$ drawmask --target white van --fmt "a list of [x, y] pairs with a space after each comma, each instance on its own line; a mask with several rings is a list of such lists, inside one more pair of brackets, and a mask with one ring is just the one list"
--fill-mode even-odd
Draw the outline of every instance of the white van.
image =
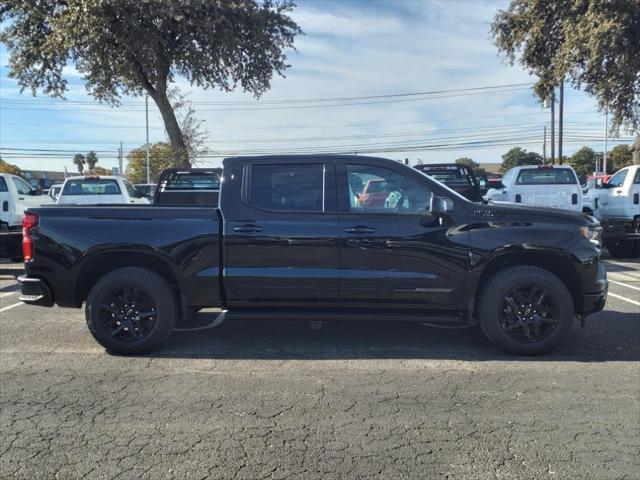
[[484, 196], [485, 200], [511, 202], [538, 205], [547, 207], [562, 208], [582, 212], [583, 205], [582, 188], [573, 168], [569, 166], [540, 165], [538, 166], [523, 166], [512, 168], [505, 173], [499, 186], [491, 189]]
[[103, 204], [150, 204], [149, 200], [142, 195], [133, 185], [121, 177], [117, 176], [74, 176], [66, 179], [57, 200], [57, 204], [76, 204], [80, 205]]

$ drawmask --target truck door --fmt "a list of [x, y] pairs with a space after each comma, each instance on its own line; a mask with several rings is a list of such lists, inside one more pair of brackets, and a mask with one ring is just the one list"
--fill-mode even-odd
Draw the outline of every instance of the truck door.
[[326, 301], [338, 299], [338, 225], [336, 205], [335, 164], [313, 159], [291, 163], [272, 159], [247, 159], [225, 169], [220, 206], [224, 219], [224, 246], [223, 250], [225, 291], [229, 305], [241, 306], [245, 303], [252, 306], [283, 304], [294, 307], [297, 300], [303, 307], [315, 303], [326, 305]]
[[12, 207], [11, 196], [9, 191], [9, 187], [4, 177], [0, 175], [0, 223], [5, 223], [10, 226], [14, 222], [12, 218]]
[[[340, 262], [341, 282], [340, 297], [345, 304], [375, 305], [393, 309], [428, 308], [441, 309], [454, 308], [461, 300], [469, 265], [468, 246], [468, 232], [462, 226], [466, 224], [466, 214], [460, 206], [447, 218], [430, 215], [431, 200], [434, 193], [456, 195], [433, 183], [419, 173], [398, 165], [397, 169], [386, 164], [354, 163], [346, 165], [337, 164], [339, 196]], [[385, 198], [381, 205], [370, 205], [360, 200], [358, 187], [374, 180], [384, 186]]]
[[624, 217], [626, 204], [633, 200], [626, 195], [624, 185], [630, 171], [629, 167], [622, 169], [612, 176], [606, 186], [605, 194], [601, 196], [600, 202], [602, 206], [601, 214], [604, 216], [613, 217]]

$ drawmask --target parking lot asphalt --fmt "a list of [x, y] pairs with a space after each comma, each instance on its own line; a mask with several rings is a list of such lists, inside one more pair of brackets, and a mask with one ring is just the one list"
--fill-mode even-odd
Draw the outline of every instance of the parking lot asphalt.
[[[21, 271], [18, 265], [1, 264], [0, 289], [0, 478], [239, 479], [278, 478], [322, 479], [333, 478], [510, 478], [557, 478], [638, 479], [640, 472], [640, 263], [607, 260], [611, 293], [605, 311], [589, 318], [584, 329], [576, 324], [569, 340], [550, 355], [532, 358], [507, 356], [490, 345], [476, 329], [442, 330], [416, 324], [362, 323], [326, 323], [318, 330], [306, 322], [225, 322], [211, 330], [174, 333], [163, 350], [141, 357], [120, 357], [107, 354], [89, 335], [82, 310], [32, 307], [18, 303], [14, 277]], [[202, 326], [215, 318], [216, 311], [201, 313], [196, 320]]]

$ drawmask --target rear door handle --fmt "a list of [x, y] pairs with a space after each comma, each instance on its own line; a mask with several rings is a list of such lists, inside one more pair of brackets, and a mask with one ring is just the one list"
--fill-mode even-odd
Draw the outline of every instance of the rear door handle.
[[233, 227], [233, 232], [243, 233], [255, 233], [260, 232], [262, 231], [262, 227], [257, 225], [244, 225], [240, 226]]
[[371, 227], [359, 225], [355, 225], [357, 226], [349, 227], [345, 228], [345, 232], [348, 233], [365, 234], [370, 233], [374, 233], [375, 229]]

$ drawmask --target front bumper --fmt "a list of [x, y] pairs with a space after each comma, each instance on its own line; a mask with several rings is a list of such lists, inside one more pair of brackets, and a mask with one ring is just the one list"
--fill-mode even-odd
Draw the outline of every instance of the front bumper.
[[16, 279], [21, 286], [21, 295], [19, 296], [19, 300], [27, 304], [50, 307], [54, 305], [54, 300], [53, 295], [50, 289], [44, 281], [38, 278], [34, 278], [25, 276], [21, 276]]
[[605, 218], [600, 220], [600, 223], [603, 230], [602, 235], [602, 239], [604, 243], [625, 240], [640, 240], [640, 216], [634, 219], [624, 218]]
[[607, 278], [606, 271], [603, 265], [599, 263], [597, 276], [593, 285], [595, 293], [589, 293], [583, 295], [582, 315], [583, 317], [603, 310], [607, 300], [609, 284]]

